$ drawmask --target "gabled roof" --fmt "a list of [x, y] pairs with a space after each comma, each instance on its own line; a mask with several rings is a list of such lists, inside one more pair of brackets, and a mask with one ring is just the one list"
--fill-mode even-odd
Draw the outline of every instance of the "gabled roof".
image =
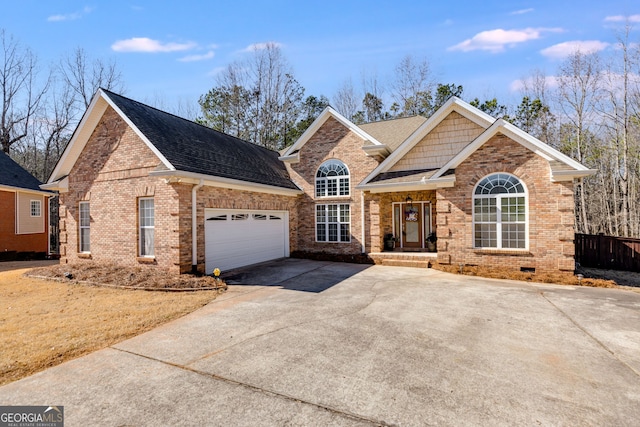
[[455, 111], [485, 129], [489, 127], [495, 120], [487, 114], [456, 97], [452, 97], [431, 116], [416, 130], [390, 155], [375, 169], [364, 180], [361, 185], [365, 185], [380, 173], [386, 172], [403, 157], [430, 132], [448, 116]]
[[6, 154], [0, 150], [0, 187], [10, 187], [11, 190], [27, 190], [35, 192], [43, 193], [39, 186], [40, 186], [41, 182], [23, 168]]
[[[570, 180], [595, 174], [596, 170], [591, 170], [513, 125], [501, 119], [496, 119], [456, 97], [452, 97], [414, 132], [375, 169], [356, 188], [378, 192], [393, 191], [403, 189], [428, 189], [452, 186], [455, 181], [455, 176], [452, 172], [455, 168], [497, 133], [502, 133], [549, 161], [554, 181]], [[467, 145], [444, 165], [436, 170], [423, 170], [407, 171], [403, 174], [393, 173], [389, 170], [452, 112], [456, 112], [484, 129], [482, 133]]]
[[357, 135], [362, 138], [364, 142], [368, 145], [384, 146], [384, 144], [379, 141], [329, 106], [323, 110], [323, 111], [309, 127], [300, 137], [297, 141], [284, 152], [280, 158], [283, 161], [296, 161], [300, 150], [327, 120], [332, 117]]
[[159, 160], [158, 169], [160, 173], [177, 171], [201, 178], [213, 177], [232, 182], [245, 182], [297, 191], [299, 190], [289, 178], [286, 168], [278, 159], [278, 153], [157, 109], [106, 90], [99, 89], [86, 112], [48, 182], [52, 184], [68, 175], [81, 153], [93, 130], [108, 107], [112, 107], [156, 155]]
[[465, 160], [492, 137], [499, 133], [505, 135], [550, 162], [552, 173], [552, 180], [557, 181], [565, 181], [592, 175], [598, 171], [591, 170], [574, 160], [503, 119], [498, 119], [487, 129], [479, 136], [448, 162], [437, 172], [433, 176], [434, 180], [444, 175], [449, 171], [454, 169]]

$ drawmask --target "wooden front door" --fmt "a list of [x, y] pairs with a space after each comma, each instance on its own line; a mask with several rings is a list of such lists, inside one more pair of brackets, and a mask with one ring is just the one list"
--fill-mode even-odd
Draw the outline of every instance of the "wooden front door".
[[422, 213], [423, 206], [421, 203], [417, 203], [410, 204], [404, 203], [401, 210], [403, 215], [402, 220], [402, 225], [403, 229], [402, 236], [402, 248], [422, 248], [423, 236], [423, 211]]

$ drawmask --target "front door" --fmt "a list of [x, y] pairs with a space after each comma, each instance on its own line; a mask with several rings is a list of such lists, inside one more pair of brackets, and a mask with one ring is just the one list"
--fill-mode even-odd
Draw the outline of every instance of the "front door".
[[402, 242], [402, 248], [422, 248], [423, 235], [422, 237], [423, 229], [423, 216], [422, 212], [423, 206], [421, 203], [404, 203], [402, 206], [403, 223]]

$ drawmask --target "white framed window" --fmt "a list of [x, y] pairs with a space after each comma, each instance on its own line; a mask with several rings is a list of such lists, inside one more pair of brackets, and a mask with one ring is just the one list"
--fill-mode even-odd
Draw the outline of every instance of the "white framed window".
[[79, 226], [79, 251], [82, 253], [90, 253], [90, 202], [79, 202], [79, 218], [78, 222]]
[[506, 173], [497, 173], [485, 177], [478, 182], [474, 191], [473, 204], [474, 248], [507, 249], [526, 249], [528, 245], [527, 193], [525, 187], [517, 177]]
[[345, 164], [338, 160], [328, 160], [321, 165], [316, 173], [315, 190], [316, 197], [325, 197], [346, 196], [350, 196], [350, 176], [349, 171]]
[[155, 222], [154, 199], [152, 198], [138, 198], [139, 218], [139, 256], [144, 257], [154, 257], [154, 252], [155, 237], [154, 234]]
[[350, 224], [350, 204], [320, 204], [316, 206], [316, 241], [321, 242], [343, 242], [347, 243], [351, 241]]
[[31, 200], [30, 203], [30, 211], [31, 217], [41, 217], [42, 213], [41, 206], [41, 201], [39, 200]]

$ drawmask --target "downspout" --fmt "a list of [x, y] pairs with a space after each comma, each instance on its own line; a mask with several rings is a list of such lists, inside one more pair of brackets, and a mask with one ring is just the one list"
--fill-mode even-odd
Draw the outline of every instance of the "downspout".
[[366, 251], [366, 244], [365, 240], [366, 236], [365, 227], [365, 202], [364, 191], [361, 191], [361, 251], [363, 255]]
[[192, 188], [192, 272], [197, 273], [198, 253], [197, 248], [198, 244], [197, 233], [197, 199], [196, 194], [199, 189], [203, 187], [204, 183], [203, 179], [200, 179], [198, 184]]

